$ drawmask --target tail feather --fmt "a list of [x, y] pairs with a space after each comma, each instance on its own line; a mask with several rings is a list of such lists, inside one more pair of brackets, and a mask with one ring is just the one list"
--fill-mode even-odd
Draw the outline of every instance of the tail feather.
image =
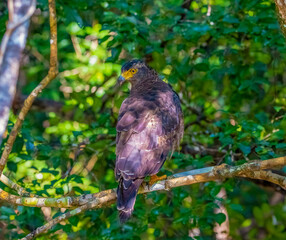
[[131, 216], [133, 211], [133, 209], [130, 209], [126, 211], [124, 210], [119, 210], [119, 215], [120, 223], [122, 224], [126, 222]]
[[143, 179], [127, 180], [123, 178], [120, 179], [117, 191], [117, 208], [119, 211], [119, 218], [121, 223], [123, 223], [127, 221], [131, 216], [134, 209], [134, 205], [136, 200], [136, 196], [139, 188], [141, 184], [143, 181]]

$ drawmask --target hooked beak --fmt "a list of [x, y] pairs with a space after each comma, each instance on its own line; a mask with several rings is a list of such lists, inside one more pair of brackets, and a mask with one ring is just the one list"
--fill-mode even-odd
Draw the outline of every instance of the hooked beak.
[[125, 79], [121, 74], [118, 79], [118, 82], [120, 85], [121, 86], [125, 80]]

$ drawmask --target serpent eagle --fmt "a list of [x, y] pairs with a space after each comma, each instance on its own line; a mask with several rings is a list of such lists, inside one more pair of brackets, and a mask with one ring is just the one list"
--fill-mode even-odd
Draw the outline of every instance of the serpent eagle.
[[140, 186], [143, 181], [144, 177], [154, 175], [158, 173], [165, 161], [169, 153], [179, 146], [179, 143], [183, 135], [183, 116], [178, 95], [169, 84], [165, 83], [158, 75], [155, 71], [140, 60], [132, 60], [123, 65], [121, 71], [121, 75], [118, 80], [121, 84], [125, 80], [131, 83], [131, 89], [129, 97], [124, 100], [120, 108], [118, 120], [116, 127], [117, 132], [116, 147], [116, 158], [115, 175], [116, 179], [119, 183], [117, 190], [117, 208], [119, 211], [120, 222], [124, 222], [129, 219], [133, 211], [137, 193]]

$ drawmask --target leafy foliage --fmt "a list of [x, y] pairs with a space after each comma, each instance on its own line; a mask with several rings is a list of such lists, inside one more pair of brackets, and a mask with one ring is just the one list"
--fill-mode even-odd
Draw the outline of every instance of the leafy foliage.
[[[135, 1], [128, 0], [114, 1], [69, 1], [57, 0], [58, 30], [59, 75], [41, 95], [42, 106], [32, 109], [25, 121], [21, 132], [16, 141], [6, 169], [6, 174], [31, 192], [48, 197], [56, 197], [96, 192], [117, 186], [114, 176], [116, 121], [120, 106], [128, 91], [128, 85], [118, 89], [116, 82], [122, 63], [131, 58], [143, 58], [171, 83], [181, 97], [185, 119], [185, 133], [181, 151], [174, 154], [173, 159], [164, 165], [162, 172], [167, 174], [224, 163], [235, 165], [253, 159], [266, 159], [286, 154], [285, 81], [286, 55], [285, 41], [280, 30], [273, 1], [218, 0], [208, 1], [159, 0]], [[87, 212], [69, 219], [65, 224], [58, 225], [45, 236], [38, 238], [67, 239], [191, 239], [190, 233], [193, 228], [200, 228], [200, 239], [212, 239], [215, 221], [220, 224], [227, 218], [223, 213], [215, 213], [218, 201], [226, 206], [230, 223], [230, 235], [235, 239], [285, 239], [285, 198], [274, 192], [276, 188], [266, 189], [254, 183], [240, 179], [231, 179], [221, 183], [213, 182], [174, 189], [170, 192], [154, 193], [137, 197], [133, 219], [121, 227], [118, 221], [116, 207]], [[29, 94], [48, 71], [49, 47], [49, 33], [47, 1], [39, 0], [37, 12], [33, 17], [19, 81], [19, 94]], [[44, 224], [47, 220], [60, 214], [58, 209], [43, 209], [11, 206], [0, 202], [0, 232], [8, 239], [18, 238]], [[226, 200], [216, 197], [222, 187], [227, 190]], [[8, 13], [4, 11], [0, 18], [0, 25], [4, 26]], [[9, 130], [17, 117], [11, 112]], [[10, 191], [4, 185], [0, 184], [1, 188]], [[4, 34], [2, 26], [0, 34]]]

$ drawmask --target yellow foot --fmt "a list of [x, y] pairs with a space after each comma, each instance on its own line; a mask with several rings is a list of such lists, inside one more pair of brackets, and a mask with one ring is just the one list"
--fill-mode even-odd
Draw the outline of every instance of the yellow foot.
[[151, 186], [155, 183], [159, 181], [164, 180], [167, 178], [167, 175], [160, 176], [160, 177], [156, 175], [152, 175], [149, 182], [149, 186]]

